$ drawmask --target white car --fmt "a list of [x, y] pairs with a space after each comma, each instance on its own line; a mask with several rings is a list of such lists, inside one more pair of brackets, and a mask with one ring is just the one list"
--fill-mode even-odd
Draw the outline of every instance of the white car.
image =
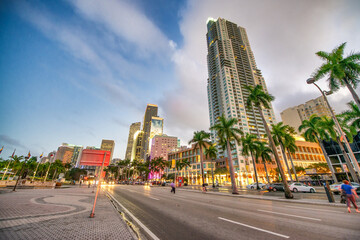
[[296, 192], [307, 192], [314, 193], [316, 192], [314, 188], [311, 186], [306, 185], [301, 183], [291, 183], [289, 187], [291, 191]]
[[[247, 189], [256, 189], [257, 187], [256, 181], [255, 183], [253, 183], [249, 185], [246, 186]], [[261, 183], [259, 182], [258, 184], [261, 189], [263, 189], [266, 185], [267, 184]]]

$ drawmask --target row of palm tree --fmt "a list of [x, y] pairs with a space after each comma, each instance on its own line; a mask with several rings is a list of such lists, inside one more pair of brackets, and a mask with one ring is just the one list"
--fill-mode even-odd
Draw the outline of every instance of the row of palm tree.
[[[51, 179], [55, 179], [61, 173], [67, 174], [71, 167], [71, 163], [63, 163], [59, 160], [55, 160], [51, 165], [49, 162], [45, 163], [37, 163], [37, 157], [32, 157], [26, 161], [24, 156], [13, 155], [8, 160], [4, 160], [0, 161], [0, 167], [3, 171], [2, 177], [0, 176], [3, 180], [7, 179], [7, 175], [11, 169], [13, 176], [18, 176], [23, 168], [24, 174], [32, 180], [37, 179], [37, 180], [41, 179], [45, 181], [45, 177]], [[48, 172], [48, 176], [46, 175]]]

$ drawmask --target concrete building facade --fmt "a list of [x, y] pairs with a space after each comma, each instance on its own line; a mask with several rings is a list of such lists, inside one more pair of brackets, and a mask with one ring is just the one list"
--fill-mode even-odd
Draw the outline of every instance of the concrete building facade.
[[301, 125], [303, 120], [307, 120], [309, 119], [311, 115], [315, 114], [319, 116], [326, 116], [331, 117], [331, 113], [329, 109], [323, 96], [314, 99], [312, 99], [303, 104], [285, 109], [285, 110], [280, 113], [283, 123], [292, 127], [298, 132], [298, 129], [300, 125]]
[[158, 117], [158, 106], [153, 104], [147, 104], [146, 110], [144, 115], [143, 128], [143, 136], [142, 147], [140, 157], [143, 161], [144, 160], [148, 157], [149, 153], [148, 151], [149, 149], [150, 134], [151, 130], [151, 126], [152, 118], [154, 117]]
[[100, 149], [103, 150], [109, 151], [111, 152], [110, 161], [111, 161], [113, 157], [113, 153], [115, 145], [115, 144], [114, 140], [105, 140], [103, 139], [101, 143], [101, 145]]
[[125, 158], [126, 159], [131, 159], [132, 152], [133, 150], [134, 136], [137, 131], [140, 131], [141, 127], [141, 122], [135, 122], [137, 123], [132, 123], [130, 126], [128, 138], [126, 151]]
[[154, 159], [155, 158], [161, 157], [166, 160], [168, 160], [168, 153], [178, 147], [177, 146], [178, 139], [179, 138], [170, 136], [162, 135], [157, 135], [152, 138], [151, 143], [151, 147], [150, 160]]
[[[259, 139], [265, 138], [265, 129], [259, 111], [254, 108], [250, 109], [246, 107], [246, 103], [249, 93], [245, 86], [252, 86], [261, 85], [266, 93], [268, 91], [263, 77], [260, 70], [256, 66], [254, 55], [251, 49], [245, 28], [240, 27], [233, 23], [221, 18], [216, 19], [209, 19], [207, 23], [207, 43], [208, 53], [207, 57], [208, 63], [208, 76], [207, 85], [208, 99], [210, 122], [210, 126], [215, 125], [222, 114], [227, 118], [237, 118], [238, 120], [236, 127], [242, 130], [245, 134], [248, 133], [257, 135]], [[253, 172], [253, 168], [248, 159], [241, 156], [241, 146], [236, 143], [235, 149], [232, 149], [232, 157], [235, 170], [239, 174], [247, 172], [246, 166], [250, 165], [249, 171]], [[272, 107], [269, 109], [263, 109], [266, 121], [269, 125], [275, 123], [275, 116]], [[227, 153], [219, 147], [219, 157], [226, 157]], [[212, 130], [212, 141], [216, 141], [216, 133]]]

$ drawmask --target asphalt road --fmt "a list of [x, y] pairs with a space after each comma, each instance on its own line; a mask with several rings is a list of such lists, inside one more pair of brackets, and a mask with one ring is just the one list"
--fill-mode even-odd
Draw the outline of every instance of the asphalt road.
[[177, 189], [176, 194], [172, 194], [169, 187], [154, 187], [130, 185], [117, 185], [106, 187], [111, 194], [155, 235], [161, 240], [213, 239], [296, 239], [360, 239], [360, 214], [354, 211], [350, 214], [346, 212], [346, 207], [321, 206], [317, 205], [293, 203], [231, 197], [206, 194]]

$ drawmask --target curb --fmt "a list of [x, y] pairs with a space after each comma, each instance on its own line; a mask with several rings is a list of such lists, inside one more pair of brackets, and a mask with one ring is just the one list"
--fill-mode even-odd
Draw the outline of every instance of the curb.
[[[256, 199], [260, 200], [275, 201], [286, 202], [304, 204], [310, 204], [317, 205], [330, 206], [341, 207], [346, 206], [345, 204], [337, 203], [329, 203], [323, 202], [325, 203], [320, 202], [302, 201], [304, 200], [298, 199], [292, 199], [294, 200], [287, 199], [283, 199], [279, 198], [279, 199], [272, 198], [266, 197], [268, 198], [262, 198], [250, 195], [234, 195], [223, 193], [209, 192], [209, 191], [205, 194], [208, 194], [224, 196], [239, 198]], [[177, 190], [183, 191], [187, 191], [192, 192], [203, 193], [200, 191], [194, 190], [190, 190], [177, 188]]]

